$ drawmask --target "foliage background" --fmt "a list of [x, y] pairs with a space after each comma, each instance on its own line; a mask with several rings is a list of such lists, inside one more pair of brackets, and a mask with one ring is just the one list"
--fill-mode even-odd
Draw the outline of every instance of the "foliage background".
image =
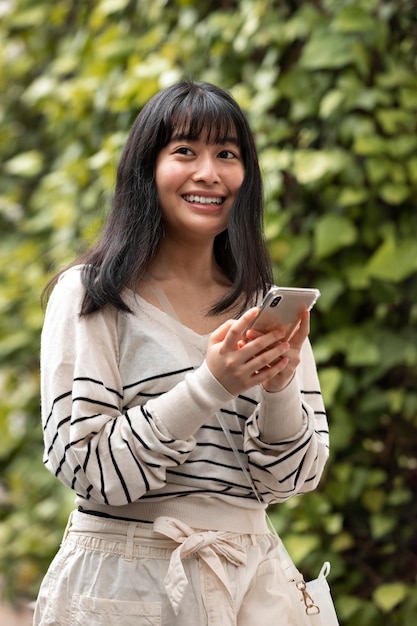
[[266, 230], [278, 283], [318, 286], [323, 292], [313, 316], [312, 338], [331, 424], [332, 455], [320, 489], [273, 510], [273, 518], [295, 560], [308, 576], [315, 576], [324, 558], [332, 561], [331, 585], [343, 626], [414, 625], [417, 612], [416, 457], [417, 402], [417, 201], [417, 8], [412, 0], [132, 0], [0, 0], [0, 306], [0, 567], [3, 596], [33, 598], [60, 539], [74, 497], [43, 469], [39, 405], [38, 348], [43, 313], [38, 300], [48, 275], [68, 262], [96, 234], [106, 210], [120, 148], [139, 109], [157, 90], [184, 76], [211, 81], [231, 90], [246, 112], [256, 135], [266, 187]]

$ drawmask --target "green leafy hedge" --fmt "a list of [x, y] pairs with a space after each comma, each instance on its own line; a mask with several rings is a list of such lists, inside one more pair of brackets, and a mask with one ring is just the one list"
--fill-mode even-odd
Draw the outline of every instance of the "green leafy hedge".
[[325, 557], [332, 562], [331, 584], [343, 626], [414, 625], [417, 612], [416, 478], [417, 380], [417, 15], [414, 0], [176, 0], [101, 0], [69, 3], [65, 0], [6, 0], [0, 4], [0, 163], [0, 299], [2, 314], [0, 321], [0, 567], [5, 595], [33, 597], [48, 563], [57, 548], [74, 497], [43, 469], [39, 405], [38, 345], [43, 315], [38, 301], [48, 274], [68, 262], [97, 232], [108, 204], [119, 152], [136, 112], [156, 90], [184, 76], [212, 81], [230, 89], [246, 111], [256, 135], [265, 180], [267, 237], [276, 267], [276, 279], [280, 284], [317, 286], [323, 292], [312, 318], [312, 338], [331, 425], [332, 455], [320, 489], [275, 508], [271, 515], [295, 559], [309, 576], [315, 575]]

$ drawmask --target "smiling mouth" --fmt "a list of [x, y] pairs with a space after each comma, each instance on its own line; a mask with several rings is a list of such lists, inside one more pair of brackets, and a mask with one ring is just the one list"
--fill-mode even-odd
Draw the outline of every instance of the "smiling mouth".
[[217, 206], [221, 205], [224, 201], [225, 197], [212, 197], [200, 196], [192, 194], [182, 196], [184, 200], [191, 203], [195, 203], [205, 205], [213, 205]]

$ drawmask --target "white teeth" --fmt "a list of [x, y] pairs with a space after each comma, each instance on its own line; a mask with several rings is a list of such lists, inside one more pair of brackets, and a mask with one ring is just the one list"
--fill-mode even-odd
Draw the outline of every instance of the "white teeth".
[[221, 197], [208, 197], [193, 195], [185, 195], [184, 198], [187, 201], [192, 203], [205, 204], [212, 204], [219, 205], [223, 202]]

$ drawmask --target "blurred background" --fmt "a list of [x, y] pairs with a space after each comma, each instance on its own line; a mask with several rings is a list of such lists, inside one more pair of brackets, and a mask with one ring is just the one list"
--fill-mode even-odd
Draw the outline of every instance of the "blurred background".
[[278, 284], [317, 287], [323, 292], [312, 316], [312, 339], [331, 428], [331, 457], [319, 490], [272, 509], [272, 518], [297, 564], [309, 578], [316, 576], [324, 558], [332, 562], [330, 582], [342, 626], [415, 626], [417, 613], [417, 236], [417, 4], [409, 0], [0, 0], [0, 592], [3, 602], [26, 604], [35, 598], [40, 581], [58, 547], [74, 497], [42, 466], [42, 438], [39, 404], [39, 340], [43, 314], [39, 296], [48, 278], [94, 240], [109, 204], [120, 149], [139, 110], [155, 92], [183, 77], [211, 81], [231, 91], [247, 114], [256, 137], [265, 184], [266, 231]]

